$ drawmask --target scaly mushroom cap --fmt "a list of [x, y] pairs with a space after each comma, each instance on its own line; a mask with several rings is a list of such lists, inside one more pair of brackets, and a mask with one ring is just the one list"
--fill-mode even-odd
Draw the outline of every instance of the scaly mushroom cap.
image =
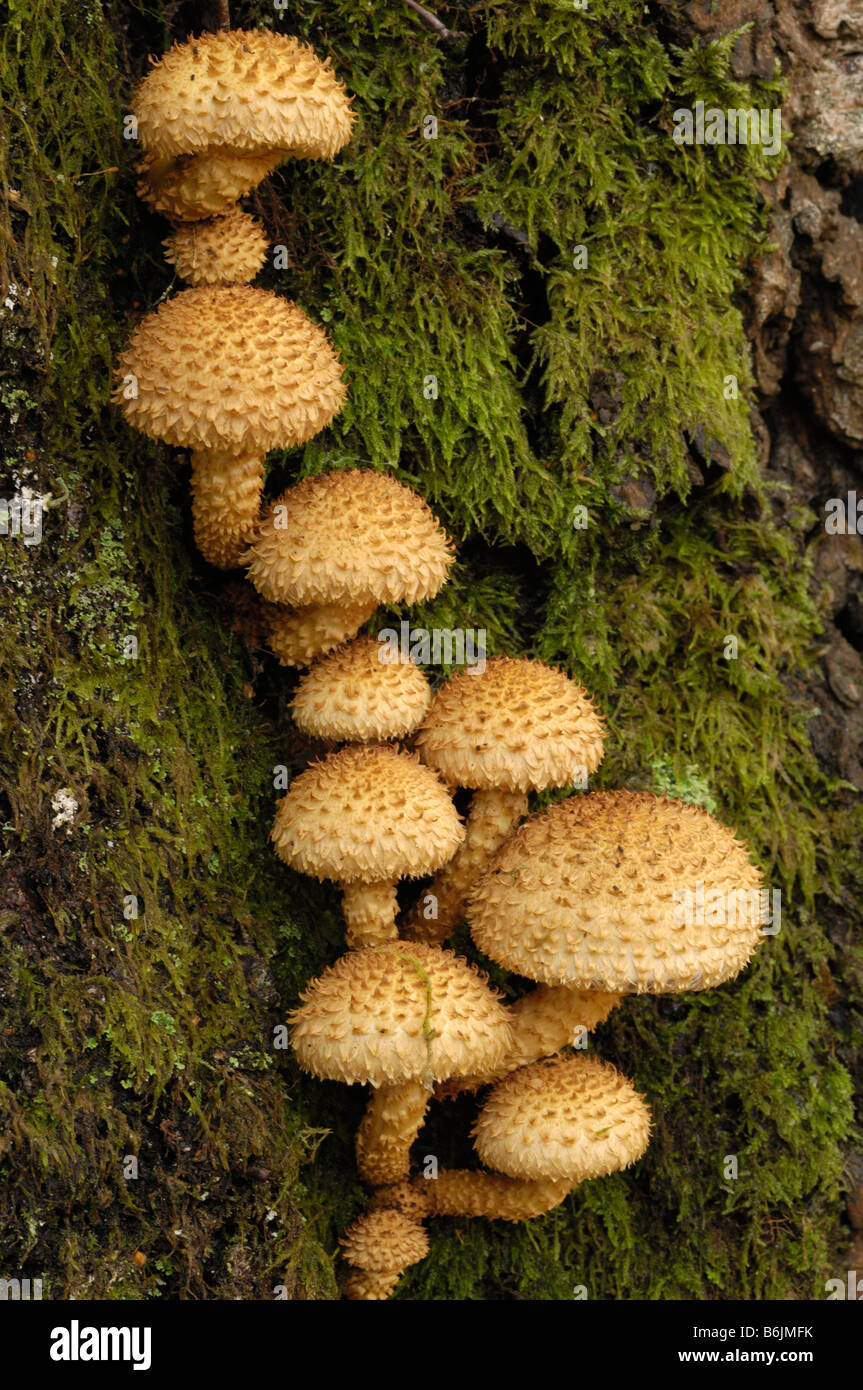
[[362, 637], [338, 647], [334, 652], [317, 660], [300, 682], [291, 706], [294, 722], [303, 733], [315, 738], [362, 742], [403, 738], [415, 728], [427, 711], [432, 699], [429, 683], [419, 668], [410, 661], [391, 663], [382, 659], [385, 654], [380, 642], [372, 637]]
[[164, 241], [166, 260], [175, 267], [177, 274], [190, 285], [243, 284], [250, 282], [262, 267], [267, 255], [268, 239], [261, 223], [238, 207], [233, 207], [223, 215], [202, 221], [179, 225]]
[[[342, 406], [347, 391], [341, 380], [341, 366], [322, 329], [312, 323], [298, 306], [265, 290], [246, 286], [215, 286], [183, 290], [146, 317], [132, 333], [128, 347], [119, 357], [114, 395], [130, 424], [152, 438], [192, 450], [251, 456], [303, 443], [325, 427]], [[134, 377], [134, 389], [123, 384], [127, 377]]]
[[293, 783], [279, 805], [271, 834], [277, 854], [298, 871], [344, 884], [385, 882], [432, 873], [452, 857], [464, 837], [464, 829], [451, 799], [436, 774], [421, 765], [416, 757], [387, 746], [348, 747], [308, 767]]
[[284, 158], [332, 159], [350, 137], [354, 119], [349, 100], [327, 61], [319, 59], [311, 48], [294, 38], [260, 30], [225, 30], [176, 43], [158, 62], [138, 86], [131, 102], [142, 150], [158, 158], [174, 158], [215, 150], [259, 154], [280, 150]]
[[430, 1086], [433, 1081], [493, 1068], [503, 1059], [512, 1040], [506, 1008], [475, 967], [448, 951], [415, 943], [394, 942], [390, 945], [357, 949], [340, 958], [304, 991], [301, 1005], [290, 1017], [291, 1043], [301, 1068], [322, 1079], [379, 1086], [417, 1081]]
[[602, 760], [604, 732], [601, 718], [583, 688], [560, 671], [538, 661], [500, 657], [489, 660], [483, 673], [458, 672], [440, 688], [415, 741], [423, 761], [438, 769], [448, 783], [468, 788], [524, 791], [563, 786], [593, 772]]
[[429, 1250], [428, 1236], [422, 1226], [416, 1221], [396, 1210], [379, 1208], [365, 1213], [352, 1224], [339, 1242], [343, 1249], [345, 1261], [353, 1267], [374, 1273], [385, 1273], [406, 1268], [424, 1258]]
[[613, 993], [672, 992], [710, 988], [740, 973], [761, 938], [760, 871], [749, 862], [746, 846], [702, 808], [647, 794], [616, 790], [574, 797], [528, 819], [504, 846], [472, 896], [468, 911], [473, 939], [481, 950], [503, 966], [539, 981]]
[[650, 1112], [629, 1081], [610, 1065], [590, 1058], [567, 1056], [537, 1062], [516, 1071], [492, 1089], [474, 1126], [475, 1148], [484, 1164], [515, 1179], [565, 1179], [575, 1183], [625, 1168], [641, 1156], [648, 1146], [651, 1123]]
[[388, 475], [364, 469], [349, 469], [305, 478], [282, 495], [264, 517], [248, 558], [249, 578], [265, 599], [295, 607], [340, 604], [414, 603], [434, 596], [444, 583], [453, 559], [451, 545], [433, 514], [421, 496]]

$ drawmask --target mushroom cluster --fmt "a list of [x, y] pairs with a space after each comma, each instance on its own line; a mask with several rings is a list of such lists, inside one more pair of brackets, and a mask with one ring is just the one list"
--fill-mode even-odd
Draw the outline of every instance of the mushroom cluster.
[[191, 451], [194, 538], [205, 560], [220, 568], [239, 566], [258, 522], [264, 477], [263, 457], [269, 450], [295, 448], [326, 427], [342, 408], [346, 393], [341, 364], [324, 331], [295, 304], [250, 284], [266, 259], [267, 239], [263, 226], [238, 203], [281, 163], [291, 158], [331, 160], [351, 136], [354, 118], [347, 95], [329, 65], [298, 40], [267, 31], [220, 31], [178, 43], [154, 65], [133, 94], [132, 113], [143, 154], [139, 167], [138, 196], [172, 221], [165, 257], [190, 287], [164, 302], [139, 325], [119, 359], [114, 397], [132, 425], [152, 438]]
[[[614, 1066], [584, 1053], [586, 1037], [626, 995], [711, 989], [741, 972], [762, 937], [761, 880], [744, 843], [703, 809], [642, 792], [585, 790], [604, 755], [603, 716], [577, 680], [542, 661], [500, 656], [433, 687], [413, 661], [392, 661], [379, 640], [359, 633], [378, 606], [431, 600], [445, 584], [454, 558], [452, 544], [422, 497], [390, 475], [361, 467], [304, 477], [261, 512], [264, 454], [302, 444], [326, 426], [345, 402], [341, 366], [324, 333], [295, 304], [249, 284], [265, 259], [266, 234], [237, 202], [288, 157], [331, 159], [350, 136], [354, 115], [339, 81], [305, 44], [270, 33], [228, 31], [176, 44], [139, 86], [133, 102], [141, 145], [139, 195], [174, 224], [166, 245], [169, 261], [190, 285], [143, 319], [120, 358], [115, 395], [131, 424], [151, 437], [191, 451], [194, 537], [206, 560], [225, 569], [242, 564], [261, 601], [270, 649], [282, 666], [303, 668], [290, 706], [297, 730], [330, 746], [294, 778], [276, 810], [271, 836], [276, 854], [292, 869], [339, 885], [348, 950], [307, 986], [288, 1023], [298, 1065], [316, 1077], [370, 1088], [356, 1143], [357, 1170], [372, 1191], [370, 1205], [342, 1239], [350, 1299], [386, 1299], [404, 1270], [428, 1254], [427, 1220], [450, 1215], [522, 1222], [556, 1208], [579, 1183], [624, 1169], [643, 1156], [652, 1120], [644, 1099]], [[433, 1099], [485, 1089], [472, 1134], [480, 1168], [412, 1173], [411, 1150]], [[464, 920], [482, 954], [535, 986], [508, 1004], [476, 965], [443, 945]], [[409, 879], [430, 879], [418, 903], [400, 915], [397, 884]], [[733, 910], [681, 913], [681, 900], [693, 892]], [[552, 806], [530, 812], [529, 795], [565, 792]], [[473, 798], [464, 823], [453, 798], [461, 790]]]

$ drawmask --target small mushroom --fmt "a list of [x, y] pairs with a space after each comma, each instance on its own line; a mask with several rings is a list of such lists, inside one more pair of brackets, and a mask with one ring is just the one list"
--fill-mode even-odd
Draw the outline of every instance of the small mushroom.
[[177, 275], [191, 285], [242, 284], [250, 282], [262, 267], [267, 255], [268, 239], [261, 223], [238, 207], [233, 207], [224, 214], [201, 222], [180, 224], [163, 243], [166, 249], [166, 260], [175, 267]]
[[388, 475], [365, 469], [348, 469], [304, 478], [275, 501], [261, 521], [247, 559], [249, 578], [263, 598], [273, 605], [288, 605], [294, 612], [276, 608], [270, 611], [271, 648], [283, 665], [302, 665], [355, 634], [380, 603], [414, 603], [433, 597], [444, 583], [454, 558], [450, 543], [430, 509], [418, 494]]
[[594, 771], [603, 757], [603, 721], [581, 686], [560, 671], [537, 661], [500, 657], [489, 660], [483, 672], [461, 671], [440, 688], [414, 741], [422, 760], [439, 771], [448, 784], [474, 789], [464, 846], [428, 889], [437, 901], [437, 918], [427, 919], [419, 907], [407, 916], [401, 932], [405, 938], [441, 943], [463, 918], [467, 893], [527, 810], [526, 792], [564, 786]]
[[239, 563], [258, 520], [263, 476], [261, 455], [274, 448], [289, 448], [305, 442], [326, 426], [343, 405], [345, 394], [341, 366], [322, 329], [312, 323], [298, 306], [267, 291], [247, 286], [217, 286], [186, 289], [164, 303], [137, 326], [119, 359], [114, 400], [120, 404], [129, 423], [153, 439], [191, 450], [193, 515], [196, 543], [207, 560], [225, 569]]
[[454, 854], [465, 833], [451, 799], [436, 774], [421, 765], [415, 757], [386, 745], [366, 747], [348, 747], [312, 765], [297, 777], [278, 807], [271, 835], [277, 854], [292, 867], [304, 873], [338, 882], [342, 888], [348, 945], [354, 948], [396, 939], [396, 880], [432, 873]]
[[742, 971], [762, 938], [759, 870], [750, 862], [745, 844], [702, 808], [649, 794], [617, 790], [570, 798], [530, 818], [507, 842], [471, 897], [469, 916], [473, 938], [479, 949], [506, 968], [551, 985], [615, 993], [660, 993], [709, 989]]
[[427, 711], [432, 699], [431, 689], [423, 672], [411, 662], [383, 662], [381, 644], [372, 637], [360, 637], [317, 659], [300, 681], [291, 706], [294, 721], [301, 732], [313, 738], [355, 742], [384, 741], [403, 738], [414, 730]]
[[365, 1213], [354, 1222], [340, 1241], [346, 1262], [354, 1268], [346, 1281], [346, 1296], [352, 1300], [385, 1300], [393, 1292], [403, 1271], [425, 1257], [429, 1248], [428, 1236], [419, 1222], [393, 1209], [377, 1209]]
[[300, 1067], [323, 1079], [370, 1084], [374, 1089], [356, 1142], [361, 1176], [374, 1185], [397, 1183], [409, 1173], [411, 1145], [422, 1123], [434, 1082], [495, 1067], [509, 1051], [511, 1039], [506, 1010], [475, 967], [438, 947], [394, 945], [364, 948], [345, 955], [308, 986], [290, 1020], [290, 1040]]
[[475, 1146], [480, 1159], [497, 1172], [441, 1171], [435, 1179], [414, 1179], [434, 1214], [498, 1217], [513, 1222], [557, 1206], [575, 1184], [625, 1168], [641, 1157], [650, 1142], [650, 1112], [630, 1082], [609, 1064], [580, 1056], [566, 1056], [540, 1061], [516, 1071], [492, 1088], [474, 1127]]
[[221, 212], [249, 192], [278, 165], [291, 157], [330, 160], [350, 138], [354, 118], [349, 99], [328, 63], [297, 39], [261, 30], [224, 30], [177, 43], [155, 65], [133, 93], [132, 108], [144, 157], [139, 166], [139, 195], [155, 209], [177, 221], [197, 221]]

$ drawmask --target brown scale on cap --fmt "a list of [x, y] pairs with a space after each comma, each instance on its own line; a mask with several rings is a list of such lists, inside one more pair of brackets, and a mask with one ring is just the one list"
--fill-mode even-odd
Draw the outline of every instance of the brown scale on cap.
[[413, 731], [427, 711], [432, 699], [431, 688], [422, 671], [411, 662], [387, 662], [380, 642], [372, 637], [361, 637], [318, 659], [300, 682], [291, 705], [294, 721], [301, 731], [315, 738], [360, 742], [401, 739]]
[[489, 660], [483, 672], [461, 672], [450, 679], [438, 692], [414, 742], [424, 762], [436, 768], [450, 785], [474, 789], [465, 846], [429, 888], [437, 900], [437, 919], [428, 919], [416, 908], [403, 925], [403, 936], [440, 944], [464, 917], [467, 895], [495, 853], [527, 811], [526, 792], [564, 786], [592, 773], [601, 762], [605, 735], [601, 717], [581, 686], [559, 670], [537, 661], [500, 657]]
[[348, 747], [307, 768], [294, 782], [278, 807], [271, 835], [277, 854], [296, 870], [341, 884], [350, 946], [363, 946], [396, 938], [396, 880], [431, 873], [453, 855], [465, 833], [451, 799], [438, 777], [411, 755], [387, 746]]
[[180, 225], [162, 242], [166, 249], [166, 260], [175, 267], [178, 276], [191, 285], [244, 284], [252, 280], [264, 264], [269, 243], [265, 230], [258, 220], [236, 206], [223, 215], [199, 222]]
[[[761, 939], [760, 871], [750, 863], [746, 845], [705, 811], [678, 801], [619, 790], [574, 797], [530, 818], [509, 840], [473, 893], [468, 910], [472, 934], [478, 948], [507, 968], [549, 984], [566, 984], [578, 989], [625, 993], [655, 993], [707, 989], [735, 976], [744, 967]], [[697, 917], [696, 893], [719, 905]], [[686, 892], [692, 896], [692, 913], [686, 921]]]
[[[260, 522], [247, 559], [249, 578], [264, 598], [274, 604], [286, 604], [297, 613], [287, 615], [290, 622], [304, 618], [302, 649], [293, 647], [291, 628], [280, 633], [277, 654], [283, 664], [300, 665], [354, 634], [379, 603], [413, 603], [433, 597], [443, 585], [454, 559], [452, 547], [433, 513], [419, 495], [390, 476], [370, 470], [350, 469], [304, 478], [275, 501]], [[311, 650], [318, 613], [324, 618], [318, 650]], [[333, 619], [340, 610], [351, 615], [335, 633]]]
[[192, 483], [196, 541], [207, 560], [226, 569], [240, 562], [258, 520], [263, 472], [260, 457], [270, 449], [292, 447], [307, 441], [327, 425], [343, 406], [346, 390], [341, 378], [341, 366], [322, 329], [312, 323], [298, 306], [267, 291], [247, 286], [214, 286], [183, 290], [146, 317], [132, 333], [127, 349], [119, 356], [114, 400], [120, 404], [129, 423], [150, 437], [192, 451]]
[[642, 1156], [649, 1143], [650, 1113], [631, 1083], [611, 1065], [588, 1057], [571, 1055], [536, 1062], [516, 1071], [493, 1087], [481, 1110], [473, 1131], [477, 1153], [484, 1164], [510, 1177], [529, 1180], [550, 1179], [576, 1183], [625, 1168]]
[[347, 95], [327, 61], [319, 59], [311, 48], [296, 39], [261, 30], [235, 31], [225, 30], [178, 43], [160, 59], [134, 92], [131, 108], [138, 121], [138, 138], [145, 154], [140, 166], [139, 195], [157, 210], [177, 220], [194, 221], [222, 211], [250, 191], [279, 164], [292, 157], [331, 160], [350, 138], [354, 118]]
[[366, 1213], [356, 1220], [340, 1240], [345, 1260], [354, 1268], [346, 1283], [346, 1292], [349, 1299], [379, 1300], [388, 1298], [394, 1289], [402, 1272], [425, 1257], [429, 1248], [428, 1237], [419, 1222], [393, 1209], [378, 1209]]
[[393, 1184], [410, 1172], [410, 1148], [422, 1123], [434, 1081], [493, 1067], [507, 1054], [512, 1042], [505, 1008], [477, 970], [449, 952], [437, 948], [395, 945], [357, 950], [341, 958], [302, 993], [303, 1004], [290, 1017], [291, 1044], [301, 1068], [323, 1079], [370, 1084], [374, 1089], [358, 1136], [357, 1153], [361, 1175], [372, 1184]]

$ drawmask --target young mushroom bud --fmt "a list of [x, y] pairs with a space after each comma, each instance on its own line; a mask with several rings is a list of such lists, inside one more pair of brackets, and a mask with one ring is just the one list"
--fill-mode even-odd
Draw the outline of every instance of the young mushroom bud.
[[222, 212], [249, 192], [279, 164], [291, 158], [332, 159], [350, 137], [354, 118], [347, 95], [328, 64], [297, 39], [262, 30], [240, 31], [221, 30], [176, 44], [150, 71], [133, 94], [132, 108], [144, 157], [139, 166], [139, 197], [175, 221], [196, 221]]
[[453, 561], [452, 546], [423, 498], [390, 476], [365, 469], [349, 469], [305, 478], [278, 498], [261, 521], [246, 561], [251, 582], [269, 603], [288, 605], [294, 612], [271, 611], [271, 648], [283, 665], [302, 665], [354, 635], [379, 604], [414, 603], [433, 597], [443, 585]]
[[428, 1237], [421, 1224], [396, 1210], [378, 1209], [366, 1213], [355, 1221], [340, 1240], [346, 1262], [354, 1268], [346, 1281], [346, 1296], [353, 1300], [385, 1300], [392, 1293], [405, 1269], [425, 1258], [429, 1248]]
[[527, 810], [527, 792], [565, 786], [593, 772], [602, 760], [604, 735], [601, 718], [581, 686], [556, 669], [535, 661], [500, 657], [489, 660], [483, 672], [461, 671], [440, 688], [414, 742], [424, 762], [438, 770], [448, 784], [474, 789], [464, 846], [428, 889], [437, 902], [437, 917], [428, 918], [418, 907], [406, 919], [402, 932], [405, 937], [440, 944], [464, 917], [467, 895], [494, 855]]
[[413, 662], [391, 663], [381, 660], [382, 646], [374, 637], [360, 637], [317, 659], [300, 681], [291, 706], [294, 722], [299, 730], [310, 737], [345, 742], [374, 742], [402, 739], [415, 729], [427, 711], [432, 699], [431, 689], [425, 675]]
[[245, 284], [253, 280], [266, 259], [268, 240], [262, 224], [237, 206], [222, 215], [201, 222], [180, 224], [163, 242], [166, 252], [166, 260], [175, 267], [177, 275], [190, 285]]
[[346, 392], [340, 363], [323, 330], [312, 323], [297, 305], [261, 289], [239, 285], [189, 288], [163, 303], [136, 328], [119, 359], [114, 397], [130, 424], [152, 438], [192, 451], [192, 501], [196, 543], [207, 561], [225, 569], [240, 563], [259, 517], [263, 472], [261, 456], [271, 449], [297, 446], [321, 431], [342, 408]]
[[369, 1084], [374, 1088], [358, 1137], [357, 1150], [360, 1173], [371, 1185], [394, 1184], [409, 1174], [411, 1145], [422, 1124], [434, 1082], [496, 1067], [512, 1045], [506, 1010], [476, 969], [446, 950], [420, 945], [394, 945], [357, 950], [341, 958], [306, 989], [290, 1020], [290, 1040], [300, 1067], [323, 1079]]
[[414, 1185], [424, 1191], [433, 1214], [480, 1216], [516, 1221], [556, 1207], [579, 1182], [623, 1169], [638, 1159], [649, 1145], [650, 1113], [631, 1083], [610, 1065], [590, 1058], [567, 1056], [538, 1062], [514, 1072], [492, 1088], [473, 1129], [478, 1157], [496, 1172], [441, 1171], [435, 1179], [416, 1179]]
[[473, 938], [480, 950], [508, 969], [553, 986], [614, 993], [661, 993], [708, 989], [739, 974], [762, 939], [761, 876], [735, 834], [697, 806], [647, 794], [618, 790], [573, 797], [531, 817], [508, 841], [471, 897], [469, 916]]
[[278, 807], [271, 835], [277, 854], [292, 867], [304, 873], [338, 882], [342, 889], [348, 946], [355, 948], [396, 938], [396, 880], [432, 873], [454, 854], [465, 832], [449, 795], [437, 776], [412, 756], [388, 746], [348, 747], [307, 768], [294, 781]]

